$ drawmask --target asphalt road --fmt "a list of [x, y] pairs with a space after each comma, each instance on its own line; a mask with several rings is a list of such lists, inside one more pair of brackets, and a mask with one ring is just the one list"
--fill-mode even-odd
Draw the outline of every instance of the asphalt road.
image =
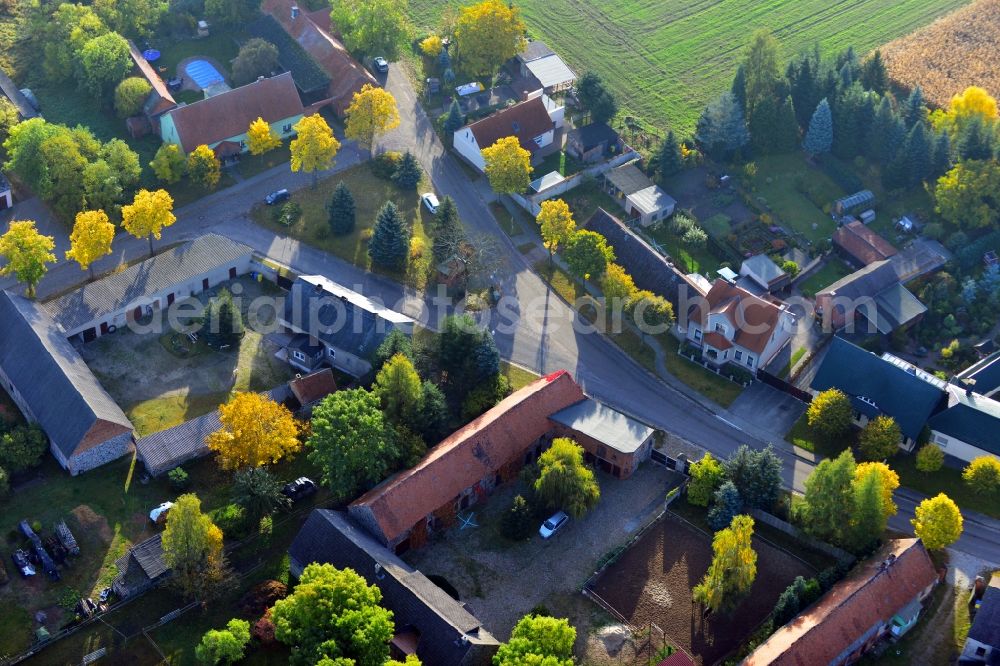
[[[648, 372], [602, 335], [583, 330], [573, 311], [535, 274], [498, 225], [484, 199], [486, 189], [471, 182], [454, 156], [444, 150], [403, 72], [393, 64], [386, 84], [399, 103], [401, 126], [380, 140], [379, 149], [411, 150], [430, 174], [437, 192], [454, 197], [462, 220], [472, 234], [489, 234], [508, 255], [497, 275], [506, 297], [504, 306], [488, 313], [488, 325], [504, 358], [543, 374], [567, 368], [589, 394], [725, 458], [743, 443], [759, 449], [772, 442], [783, 463], [783, 476], [786, 486], [800, 492], [814, 462], [795, 455], [780, 433], [772, 433], [748, 423], [709, 402], [695, 398]], [[311, 185], [311, 176], [290, 173], [285, 166], [279, 166], [176, 211], [179, 221], [164, 232], [160, 245], [189, 239], [211, 230], [244, 242], [273, 259], [304, 273], [321, 273], [411, 315], [431, 313], [429, 325], [452, 309], [383, 277], [366, 272], [339, 259], [253, 224], [247, 214], [264, 194], [279, 188], [297, 189]], [[1000, 524], [984, 516], [966, 515], [966, 531], [954, 547], [987, 561], [1000, 562]], [[52, 268], [39, 286], [39, 298], [67, 290], [87, 278], [75, 264], [63, 261]], [[149, 253], [146, 243], [126, 236], [116, 239], [114, 255], [97, 262], [98, 274]], [[909, 491], [899, 491], [897, 499], [900, 509], [890, 526], [910, 534], [910, 520], [919, 497]], [[345, 141], [333, 172], [353, 166], [367, 157], [367, 151]], [[14, 286], [10, 279], [0, 281], [0, 289]]]

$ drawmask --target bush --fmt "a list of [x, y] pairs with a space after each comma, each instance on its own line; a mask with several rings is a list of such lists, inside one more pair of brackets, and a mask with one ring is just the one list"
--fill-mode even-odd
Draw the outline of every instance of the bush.
[[5, 496], [9, 491], [9, 480], [7, 471], [4, 468], [0, 467], [0, 497]]
[[266, 580], [257, 584], [242, 597], [240, 603], [241, 614], [248, 617], [263, 615], [278, 600], [285, 598], [288, 593], [287, 586], [279, 581], [275, 580]]
[[289, 227], [296, 223], [300, 218], [302, 213], [300, 205], [292, 200], [280, 206], [282, 207], [278, 209], [277, 222], [284, 226]]
[[372, 171], [375, 176], [387, 180], [391, 180], [396, 172], [403, 157], [402, 153], [394, 151], [388, 151], [377, 156], [370, 162]]
[[944, 459], [944, 453], [938, 446], [932, 443], [928, 443], [921, 448], [916, 455], [916, 467], [920, 472], [930, 473], [939, 471], [943, 465]]
[[240, 506], [236, 504], [230, 504], [218, 510], [214, 522], [222, 531], [224, 535], [243, 535], [245, 532], [245, 516], [244, 509]]
[[139, 114], [142, 110], [144, 104], [152, 89], [150, 84], [143, 77], [130, 77], [125, 79], [116, 87], [114, 95], [114, 104], [117, 115], [121, 118], [127, 118]]
[[171, 486], [175, 490], [183, 490], [189, 485], [189, 476], [187, 472], [180, 467], [176, 467], [168, 472], [167, 476]]
[[511, 507], [503, 516], [501, 523], [501, 532], [503, 536], [513, 541], [523, 541], [533, 534], [535, 522], [532, 511], [523, 496], [517, 495], [513, 500]]
[[0, 436], [0, 464], [11, 474], [16, 474], [39, 465], [42, 457], [48, 448], [48, 441], [44, 432], [36, 424], [18, 426]]
[[473, 419], [494, 406], [511, 393], [511, 386], [508, 378], [500, 373], [487, 379], [471, 391], [462, 403], [462, 418], [466, 421]]

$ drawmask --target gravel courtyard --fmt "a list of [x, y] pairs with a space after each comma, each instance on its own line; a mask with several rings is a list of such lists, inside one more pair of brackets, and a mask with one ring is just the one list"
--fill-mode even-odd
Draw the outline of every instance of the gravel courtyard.
[[579, 592], [580, 587], [594, 571], [600, 559], [660, 513], [667, 492], [680, 483], [682, 477], [648, 461], [629, 480], [619, 480], [598, 472], [602, 495], [600, 503], [593, 511], [579, 520], [572, 520], [550, 540], [543, 540], [536, 534], [523, 543], [510, 542], [499, 533], [500, 517], [509, 508], [514, 496], [525, 492], [519, 481], [499, 490], [484, 504], [474, 507], [476, 528], [453, 528], [439, 535], [425, 548], [405, 554], [404, 559], [427, 575], [441, 575], [458, 590], [462, 602], [466, 603], [487, 629], [501, 640], [506, 640], [517, 621], [538, 604], [546, 606], [553, 614], [568, 617], [577, 627], [577, 653], [582, 653], [590, 631], [595, 625], [610, 622], [608, 616]]
[[692, 600], [692, 590], [707, 570], [712, 558], [711, 538], [669, 512], [658, 524], [649, 530], [617, 561], [604, 572], [593, 590], [634, 625], [643, 626], [650, 622], [657, 624], [665, 633], [668, 641], [691, 653], [698, 664], [713, 664], [738, 647], [771, 610], [781, 592], [799, 575], [809, 578], [816, 574], [808, 566], [756, 538], [753, 546], [758, 555], [757, 577], [747, 597], [732, 612], [713, 614], [703, 621], [698, 607]]

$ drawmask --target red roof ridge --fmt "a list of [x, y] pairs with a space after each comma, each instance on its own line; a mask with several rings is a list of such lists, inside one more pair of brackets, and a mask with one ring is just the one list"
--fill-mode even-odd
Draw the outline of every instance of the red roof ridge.
[[503, 109], [487, 117], [470, 124], [468, 128], [473, 134], [480, 149], [488, 148], [501, 139], [515, 135], [523, 148], [533, 153], [539, 146], [534, 142], [534, 138], [552, 129], [554, 124], [542, 98], [539, 96]]

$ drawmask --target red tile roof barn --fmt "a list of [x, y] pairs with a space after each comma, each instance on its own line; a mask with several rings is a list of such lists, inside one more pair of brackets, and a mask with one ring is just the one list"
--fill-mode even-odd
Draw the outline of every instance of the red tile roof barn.
[[[501, 467], [523, 455], [524, 451], [550, 430], [549, 416], [583, 399], [585, 395], [567, 371], [560, 371], [539, 379], [514, 393], [431, 449], [415, 467], [402, 472], [369, 491], [350, 505], [351, 515], [368, 512], [382, 533], [374, 535], [385, 543], [392, 543], [429, 514], [454, 500], [461, 492], [496, 473]], [[372, 521], [361, 521], [369, 526]]]
[[534, 153], [540, 147], [534, 142], [534, 138], [554, 128], [554, 124], [540, 96], [507, 108], [468, 126], [472, 132], [480, 149], [488, 148], [500, 139], [511, 136], [516, 136], [524, 149]]
[[[776, 305], [760, 298], [722, 279], [717, 279], [705, 297], [711, 314], [723, 313], [736, 329], [733, 343], [759, 354], [765, 350], [772, 334], [779, 323], [781, 309]], [[701, 305], [695, 305], [691, 312], [690, 321], [704, 328], [708, 320], [708, 313], [702, 313]]]
[[306, 13], [299, 10], [296, 18], [292, 19], [292, 7], [299, 7], [294, 0], [265, 0], [261, 8], [262, 13], [271, 15], [331, 78], [327, 92], [338, 115], [343, 115], [351, 103], [354, 95], [366, 84], [379, 86], [375, 77], [351, 56], [342, 42], [332, 35], [330, 29], [329, 10], [325, 10], [326, 20], [319, 16], [320, 12]]
[[145, 58], [134, 43], [129, 39], [128, 44], [131, 58], [142, 75], [153, 88], [153, 92], [157, 97], [156, 103], [146, 111], [151, 117], [164, 112], [176, 106], [176, 102], [167, 86], [151, 64]]
[[807, 666], [832, 663], [874, 626], [889, 622], [894, 615], [914, 600], [937, 579], [937, 572], [920, 539], [892, 540], [845, 579], [835, 585], [825, 596], [775, 633], [743, 662], [744, 666], [784, 665], [793, 666]]
[[838, 228], [833, 234], [832, 242], [860, 263], [866, 265], [889, 258], [897, 254], [897, 250], [889, 242], [859, 221], [853, 221]]
[[322, 399], [338, 389], [332, 370], [328, 368], [297, 378], [289, 382], [290, 390], [301, 405], [305, 406]]
[[175, 108], [167, 114], [172, 118], [185, 153], [189, 153], [199, 145], [216, 143], [246, 133], [250, 124], [259, 117], [270, 123], [303, 114], [303, 107], [291, 74], [286, 72], [277, 76], [263, 79], [188, 105]]

